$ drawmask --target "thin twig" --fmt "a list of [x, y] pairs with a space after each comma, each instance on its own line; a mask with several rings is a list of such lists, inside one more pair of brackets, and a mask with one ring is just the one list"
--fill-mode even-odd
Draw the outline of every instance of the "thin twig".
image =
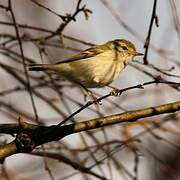
[[[179, 101], [171, 103], [152, 107], [150, 107], [143, 109], [129, 111], [119, 114], [117, 114], [100, 118], [93, 119], [72, 124], [63, 126], [55, 125], [49, 127], [43, 126], [34, 125], [26, 123], [21, 122], [18, 124], [19, 128], [20, 129], [15, 129], [21, 131], [21, 133], [18, 133], [15, 140], [7, 144], [0, 147], [0, 160], [3, 161], [5, 157], [7, 157], [14, 154], [24, 152], [28, 152], [32, 151], [35, 147], [51, 141], [55, 141], [63, 138], [68, 135], [98, 128], [115, 124], [120, 123], [134, 122], [142, 118], [168, 113], [173, 113], [180, 110], [180, 101]], [[2, 134], [3, 132], [3, 127], [1, 132]]]
[[67, 16], [64, 16], [57, 13], [51, 9], [45, 6], [34, 0], [31, 0], [31, 2], [32, 2], [38, 6], [44, 9], [57, 16], [61, 18], [62, 21], [63, 19], [64, 23], [67, 19]]
[[[153, 26], [153, 22], [157, 20], [157, 16], [156, 11], [157, 0], [154, 0], [153, 8], [152, 13], [151, 19], [149, 27], [148, 34], [145, 41], [144, 45], [145, 51], [143, 59], [144, 60], [144, 64], [148, 64], [148, 58], [147, 60], [149, 46], [151, 37], [152, 28]], [[158, 23], [155, 24], [158, 25]]]
[[8, 0], [8, 10], [10, 11], [14, 25], [15, 31], [16, 31], [16, 35], [18, 40], [20, 50], [23, 63], [23, 64], [25, 75], [27, 82], [27, 89], [29, 93], [32, 104], [33, 109], [36, 121], [38, 122], [38, 116], [37, 111], [34, 100], [33, 95], [30, 84], [30, 80], [26, 66], [26, 62], [24, 57], [24, 53], [21, 40], [19, 33], [18, 26], [16, 22], [16, 19], [14, 13], [12, 9], [12, 5], [11, 0]]
[[[63, 125], [65, 123], [73, 117], [79, 113], [83, 110], [90, 106], [90, 105], [101, 102], [101, 100], [105, 99], [111, 96], [113, 96], [113, 93], [111, 92], [101, 97], [96, 100], [87, 102], [86, 104], [77, 110], [61, 122], [60, 121], [59, 126]], [[139, 88], [141, 89], [145, 86], [152, 84], [153, 84], [157, 83], [156, 84], [160, 83], [169, 84], [179, 85], [180, 87], [180, 83], [164, 81], [159, 80], [159, 81], [157, 80], [153, 80], [155, 81], [150, 81], [145, 83], [137, 84], [139, 85], [132, 86], [119, 90], [118, 89], [116, 93], [120, 95], [125, 91], [126, 91]]]

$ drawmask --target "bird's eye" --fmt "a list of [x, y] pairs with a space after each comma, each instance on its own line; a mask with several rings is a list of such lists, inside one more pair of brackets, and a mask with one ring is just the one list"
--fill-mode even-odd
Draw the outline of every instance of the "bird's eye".
[[122, 46], [123, 51], [124, 50], [128, 50], [129, 49], [125, 46]]

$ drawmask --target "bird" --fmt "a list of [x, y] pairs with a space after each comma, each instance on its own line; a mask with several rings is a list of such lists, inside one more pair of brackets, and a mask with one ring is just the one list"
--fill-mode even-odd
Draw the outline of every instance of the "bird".
[[54, 64], [29, 64], [29, 71], [46, 71], [50, 72], [51, 71], [56, 73], [66, 79], [70, 81], [78, 84], [86, 88], [98, 88], [110, 85], [118, 76], [125, 67], [132, 61], [133, 57], [144, 55], [136, 51], [134, 44], [127, 40], [123, 39], [114, 39], [116, 40], [109, 41], [104, 44], [94, 46], [81, 52], [70, 57], [62, 61], [58, 62]]

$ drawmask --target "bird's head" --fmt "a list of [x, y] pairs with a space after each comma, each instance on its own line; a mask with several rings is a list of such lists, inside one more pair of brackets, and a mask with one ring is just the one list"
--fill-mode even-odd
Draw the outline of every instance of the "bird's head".
[[142, 56], [143, 54], [136, 51], [136, 49], [134, 45], [134, 44], [127, 40], [123, 39], [117, 39], [113, 41], [110, 41], [113, 43], [114, 47], [119, 54], [125, 57], [131, 57], [131, 58], [135, 56]]

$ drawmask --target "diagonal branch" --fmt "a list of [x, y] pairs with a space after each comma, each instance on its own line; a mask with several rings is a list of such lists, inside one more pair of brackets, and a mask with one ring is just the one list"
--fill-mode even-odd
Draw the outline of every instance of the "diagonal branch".
[[[132, 86], [122, 89], [116, 90], [116, 95], [120, 95], [124, 92], [130, 90], [140, 88], [140, 89], [144, 89], [144, 85], [145, 86], [156, 83], [158, 84], [159, 83], [163, 83], [171, 85], [175, 85], [180, 86], [180, 83], [173, 82], [162, 80], [155, 79], [155, 80], [147, 82]], [[59, 123], [59, 126], [63, 125], [65, 123], [79, 113], [85, 109], [93, 104], [95, 104], [101, 102], [102, 100], [107, 98], [111, 96], [114, 96], [114, 92], [113, 91], [93, 101], [88, 101], [85, 105], [81, 107], [69, 116]]]
[[148, 52], [150, 41], [152, 29], [154, 21], [155, 21], [157, 26], [158, 26], [158, 19], [156, 14], [156, 10], [157, 0], [154, 0], [153, 8], [152, 13], [151, 19], [149, 27], [148, 34], [146, 38], [144, 46], [145, 50], [145, 51], [143, 59], [144, 60], [144, 64], [148, 64], [147, 55], [148, 57]]
[[[63, 126], [55, 125], [47, 127], [43, 126], [34, 125], [26, 123], [21, 123], [18, 125], [14, 125], [14, 131], [13, 130], [13, 125], [10, 123], [11, 132], [8, 133], [18, 133], [15, 140], [8, 144], [4, 145], [0, 147], [0, 160], [3, 161], [7, 157], [14, 154], [18, 153], [27, 152], [31, 152], [35, 147], [51, 141], [56, 141], [61, 139], [68, 135], [94, 129], [119, 123], [132, 122], [136, 121], [142, 118], [168, 113], [172, 113], [180, 110], [180, 101], [153, 107], [149, 107], [144, 109], [135, 110], [113, 115], [89, 120], [71, 124]], [[0, 126], [0, 133], [7, 133], [8, 124]]]

